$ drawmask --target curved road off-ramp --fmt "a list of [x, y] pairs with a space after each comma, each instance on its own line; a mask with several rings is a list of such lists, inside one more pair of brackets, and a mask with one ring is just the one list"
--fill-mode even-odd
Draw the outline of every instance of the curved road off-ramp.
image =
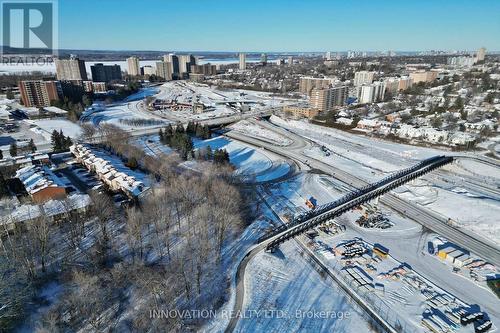
[[225, 333], [232, 333], [234, 330], [239, 320], [238, 316], [236, 315], [238, 311], [242, 311], [245, 294], [245, 279], [244, 277], [247, 265], [255, 256], [267, 246], [267, 242], [265, 242], [255, 246], [249, 250], [238, 266], [236, 273], [235, 279], [236, 283], [235, 290], [236, 294], [234, 306], [233, 310], [233, 314], [228, 325], [225, 330]]

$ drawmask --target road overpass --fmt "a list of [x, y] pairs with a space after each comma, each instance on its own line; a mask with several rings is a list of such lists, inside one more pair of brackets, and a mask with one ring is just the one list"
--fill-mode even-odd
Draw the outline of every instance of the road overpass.
[[259, 240], [261, 242], [271, 238], [271, 240], [266, 247], [266, 251], [272, 251], [282, 243], [286, 241], [346, 212], [360, 205], [378, 197], [388, 192], [393, 189], [419, 177], [433, 170], [452, 162], [454, 158], [447, 156], [438, 156], [425, 160], [411, 167], [395, 173], [385, 178], [374, 184], [369, 185], [352, 192], [333, 202], [318, 207], [310, 211], [300, 215], [289, 224], [285, 224], [273, 229], [270, 233]]

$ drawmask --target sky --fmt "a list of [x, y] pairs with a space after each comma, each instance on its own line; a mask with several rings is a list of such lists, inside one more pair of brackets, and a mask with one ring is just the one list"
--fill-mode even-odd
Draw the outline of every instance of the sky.
[[355, 50], [380, 51], [388, 50], [405, 51], [428, 50], [474, 50], [484, 46], [489, 50], [500, 51], [500, 0], [298, 0], [106, 0], [59, 0], [59, 49], [121, 50], [209, 51], [278, 52], [336, 51]]

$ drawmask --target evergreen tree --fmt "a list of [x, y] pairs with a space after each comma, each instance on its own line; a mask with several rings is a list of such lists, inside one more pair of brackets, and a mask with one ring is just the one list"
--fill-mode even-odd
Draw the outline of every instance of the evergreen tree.
[[0, 159], [3, 159], [3, 152], [4, 151], [0, 150]]
[[164, 138], [165, 142], [163, 143], [167, 144], [170, 144], [174, 133], [172, 125], [169, 123], [165, 129], [164, 134]]
[[11, 89], [9, 89], [6, 93], [6, 98], [10, 100], [16, 99], [15, 98], [14, 94]]
[[211, 135], [210, 129], [209, 129], [208, 125], [204, 125], [203, 128], [203, 138], [206, 139], [210, 139]]
[[460, 110], [464, 107], [464, 103], [461, 97], [459, 96], [458, 96], [455, 101], [454, 103], [454, 107], [459, 110]]
[[17, 145], [14, 141], [13, 143], [11, 143], [9, 151], [11, 157], [13, 157], [17, 156]]
[[59, 133], [54, 129], [51, 136], [51, 142], [53, 150], [55, 151], [59, 150], [60, 146], [60, 144]]
[[7, 184], [3, 175], [1, 171], [0, 174], [0, 198], [9, 194], [9, 192]]
[[189, 121], [187, 126], [186, 129], [186, 133], [189, 135], [194, 135], [196, 130], [196, 127], [194, 122], [193, 121]]
[[35, 144], [33, 139], [32, 138], [29, 142], [28, 147], [29, 151], [31, 151], [31, 153], [35, 153], [37, 150], [37, 148]]
[[163, 129], [160, 128], [159, 133], [159, 139], [161, 143], [165, 143], [165, 137]]
[[210, 161], [211, 160], [213, 159], [213, 153], [212, 149], [210, 145], [209, 144], [206, 148], [206, 159]]
[[204, 128], [203, 126], [198, 124], [196, 127], [195, 134], [196, 137], [201, 138], [203, 139], [204, 137]]
[[73, 143], [70, 137], [68, 135], [65, 139], [64, 137], [64, 145], [63, 150], [65, 151], [69, 149], [69, 148]]
[[184, 126], [180, 123], [178, 125], [177, 123], [176, 129], [176, 133], [183, 134], [181, 133], [185, 133], [185, 131]]

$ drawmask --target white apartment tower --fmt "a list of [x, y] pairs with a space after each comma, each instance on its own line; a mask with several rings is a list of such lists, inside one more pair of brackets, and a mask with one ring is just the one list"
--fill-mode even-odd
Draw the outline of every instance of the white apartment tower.
[[167, 81], [172, 80], [172, 74], [173, 72], [172, 63], [163, 61], [156, 63], [156, 74], [157, 76], [162, 78]]
[[373, 82], [374, 76], [374, 72], [366, 71], [359, 71], [355, 73], [354, 80], [354, 86], [360, 86], [364, 84], [369, 84]]
[[242, 70], [246, 70], [246, 54], [244, 53], [240, 53], [239, 56], [239, 69]]
[[386, 86], [385, 86], [384, 82], [376, 82], [372, 84], [361, 85], [363, 86], [358, 87], [358, 103], [363, 104], [372, 103], [383, 100], [385, 93]]
[[81, 60], [74, 56], [72, 56], [68, 59], [57, 59], [55, 60], [57, 79], [60, 80], [81, 80], [85, 81], [88, 80], [87, 74], [86, 72], [85, 61]]
[[484, 61], [486, 53], [486, 48], [483, 47], [478, 50], [476, 58], [476, 62], [483, 61]]
[[132, 76], [136, 76], [140, 75], [140, 65], [139, 58], [134, 56], [127, 58], [128, 74]]

